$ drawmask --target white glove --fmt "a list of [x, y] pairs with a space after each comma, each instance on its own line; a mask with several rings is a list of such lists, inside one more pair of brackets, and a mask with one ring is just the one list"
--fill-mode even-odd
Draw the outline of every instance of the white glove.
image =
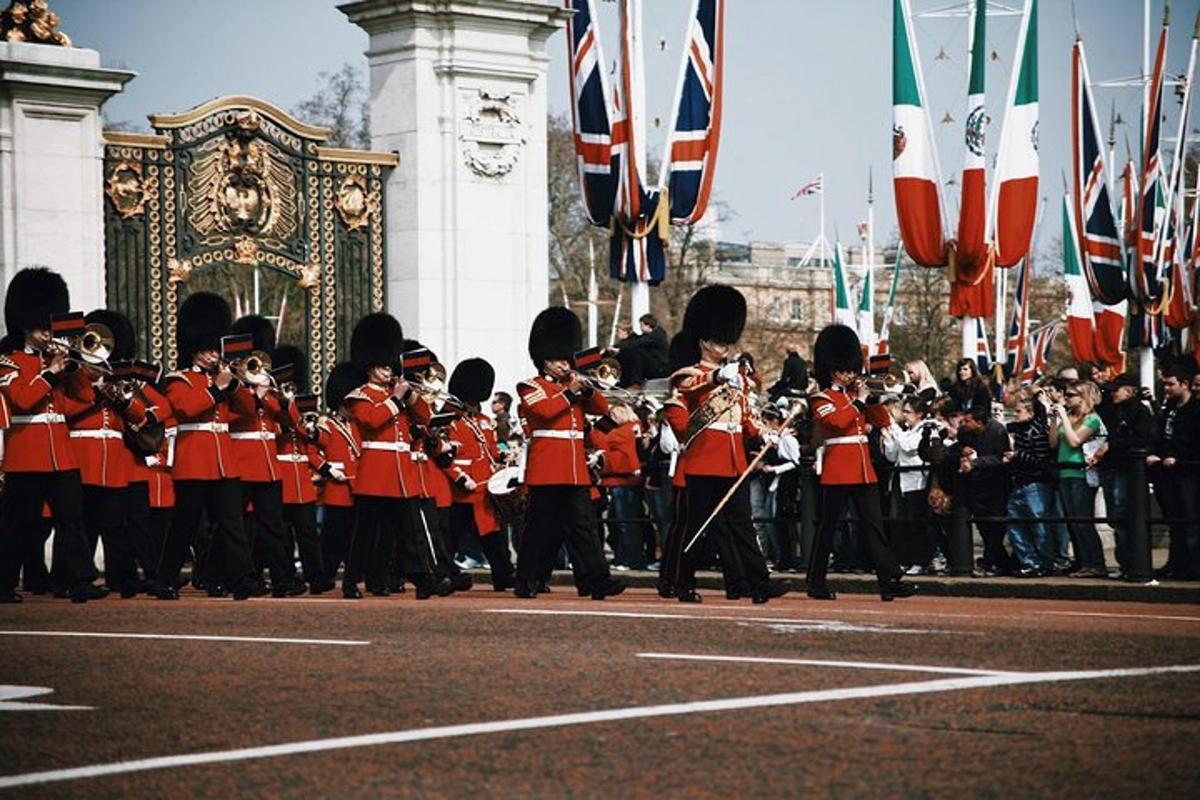
[[347, 477], [345, 473], [342, 469], [335, 467], [331, 467], [329, 472], [330, 476], [335, 482], [342, 483], [347, 482]]
[[659, 438], [659, 448], [661, 452], [668, 455], [681, 452], [681, 445], [670, 426], [664, 423], [661, 427]]
[[735, 388], [742, 389], [744, 382], [740, 370], [740, 365], [735, 362], [722, 366], [717, 372], [718, 382], [732, 384]]

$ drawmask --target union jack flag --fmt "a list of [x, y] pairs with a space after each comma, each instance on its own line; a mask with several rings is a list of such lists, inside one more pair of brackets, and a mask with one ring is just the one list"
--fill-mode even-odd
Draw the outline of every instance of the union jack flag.
[[1006, 358], [1003, 371], [1006, 378], [1017, 376], [1024, 364], [1025, 352], [1027, 341], [1028, 315], [1032, 269], [1031, 262], [1027, 253], [1018, 272], [1013, 306], [1009, 325], [1006, 351]]
[[1137, 229], [1139, 233], [1136, 264], [1138, 298], [1143, 301], [1156, 301], [1161, 297], [1163, 285], [1157, 250], [1165, 210], [1162, 199], [1162, 162], [1160, 148], [1162, 93], [1164, 81], [1164, 62], [1168, 28], [1165, 24], [1159, 40], [1146, 114], [1145, 152], [1141, 181], [1141, 194], [1137, 211]]
[[1026, 360], [1020, 376], [1021, 385], [1026, 385], [1035, 381], [1045, 372], [1049, 354], [1060, 327], [1060, 322], [1056, 321], [1044, 326], [1029, 334], [1028, 341], [1026, 345]]
[[823, 173], [815, 178], [802, 185], [794, 194], [791, 199], [796, 199], [800, 197], [823, 193]]
[[567, 6], [575, 11], [567, 25], [570, 61], [569, 65], [575, 154], [584, 208], [590, 223], [607, 226], [613, 211], [617, 180], [620, 170], [620, 154], [614, 148], [613, 126], [610, 117], [610, 93], [604, 68], [604, 58], [596, 27], [593, 0], [566, 0]]
[[1073, 79], [1072, 106], [1074, 193], [1078, 203], [1075, 208], [1075, 226], [1080, 238], [1080, 259], [1093, 299], [1109, 306], [1127, 298], [1128, 293], [1123, 251], [1105, 176], [1105, 162], [1102, 147], [1103, 140], [1095, 110], [1082, 40], [1077, 40], [1074, 47], [1072, 73]]
[[976, 361], [981, 374], [988, 374], [992, 369], [992, 360], [988, 342], [988, 337], [985, 324], [982, 317], [976, 317]]

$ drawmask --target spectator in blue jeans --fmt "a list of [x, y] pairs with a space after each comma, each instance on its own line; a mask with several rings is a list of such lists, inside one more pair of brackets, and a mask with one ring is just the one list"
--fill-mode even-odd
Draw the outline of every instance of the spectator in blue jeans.
[[1014, 410], [1014, 421], [1007, 425], [1013, 448], [1004, 453], [1003, 460], [1009, 467], [1011, 486], [1007, 507], [1008, 524], [1007, 531], [1018, 565], [1017, 575], [1021, 577], [1037, 577], [1052, 571], [1054, 562], [1045, 560], [1047, 536], [1046, 528], [1040, 520], [1046, 515], [1051, 495], [1049, 478], [1056, 451], [1050, 446], [1046, 404], [1042, 401], [1040, 389], [1018, 394]]

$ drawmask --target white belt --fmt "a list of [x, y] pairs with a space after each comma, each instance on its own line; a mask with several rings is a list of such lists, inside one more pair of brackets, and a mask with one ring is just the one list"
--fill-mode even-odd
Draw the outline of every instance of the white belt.
[[411, 451], [411, 446], [405, 442], [367, 441], [362, 443], [362, 448], [366, 450], [381, 450], [402, 453], [406, 453]]
[[475, 462], [470, 459], [455, 459], [453, 462], [454, 465], [459, 466], [470, 466]]
[[717, 422], [710, 423], [704, 430], [712, 430], [719, 431], [731, 434], [737, 434], [741, 433], [743, 429], [741, 423], [731, 422]]
[[274, 441], [276, 437], [275, 432], [263, 431], [252, 431], [250, 432], [234, 432], [230, 434], [230, 438], [234, 440]]
[[116, 430], [106, 429], [84, 429], [82, 430], [73, 430], [69, 432], [70, 438], [89, 439], [122, 439], [122, 434]]
[[852, 444], [865, 444], [869, 441], [867, 435], [853, 435], [851, 436], [844, 436], [827, 438], [821, 443], [824, 445]]
[[532, 438], [545, 438], [571, 440], [584, 440], [584, 435], [582, 431], [570, 430], [535, 430], [531, 433]]
[[65, 423], [66, 420], [64, 415], [59, 413], [48, 413], [50, 412], [31, 415], [14, 415], [11, 419], [12, 425], [48, 423]]
[[302, 463], [308, 461], [308, 456], [300, 453], [291, 453], [289, 454], [277, 454], [275, 458], [279, 461], [294, 463]]
[[212, 422], [204, 423], [179, 423], [176, 428], [179, 433], [190, 432], [200, 432], [227, 433], [229, 429], [228, 423]]

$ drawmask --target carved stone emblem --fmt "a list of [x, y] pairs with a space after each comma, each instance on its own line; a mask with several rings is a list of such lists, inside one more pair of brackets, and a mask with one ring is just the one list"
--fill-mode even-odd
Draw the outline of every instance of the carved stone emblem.
[[355, 230], [364, 226], [369, 222], [370, 214], [379, 207], [379, 193], [368, 191], [366, 180], [357, 174], [346, 178], [340, 183], [334, 201], [334, 205], [342, 221], [349, 230]]
[[146, 197], [141, 164], [129, 161], [121, 161], [114, 166], [106, 184], [105, 193], [109, 198], [119, 215], [124, 219], [136, 217], [144, 213]]
[[484, 177], [502, 177], [512, 170], [526, 141], [525, 132], [519, 116], [516, 102], [512, 94], [495, 94], [480, 88], [475, 95], [468, 97], [466, 114], [462, 122], [463, 130], [459, 138], [462, 143], [465, 162], [472, 171]]
[[252, 235], [276, 242], [287, 242], [295, 235], [298, 223], [297, 194], [294, 177], [277, 147], [257, 137], [259, 120], [255, 111], [244, 111], [239, 116], [235, 130], [203, 147], [192, 166], [187, 179], [191, 205], [190, 222], [205, 244], [215, 244], [231, 237]]

